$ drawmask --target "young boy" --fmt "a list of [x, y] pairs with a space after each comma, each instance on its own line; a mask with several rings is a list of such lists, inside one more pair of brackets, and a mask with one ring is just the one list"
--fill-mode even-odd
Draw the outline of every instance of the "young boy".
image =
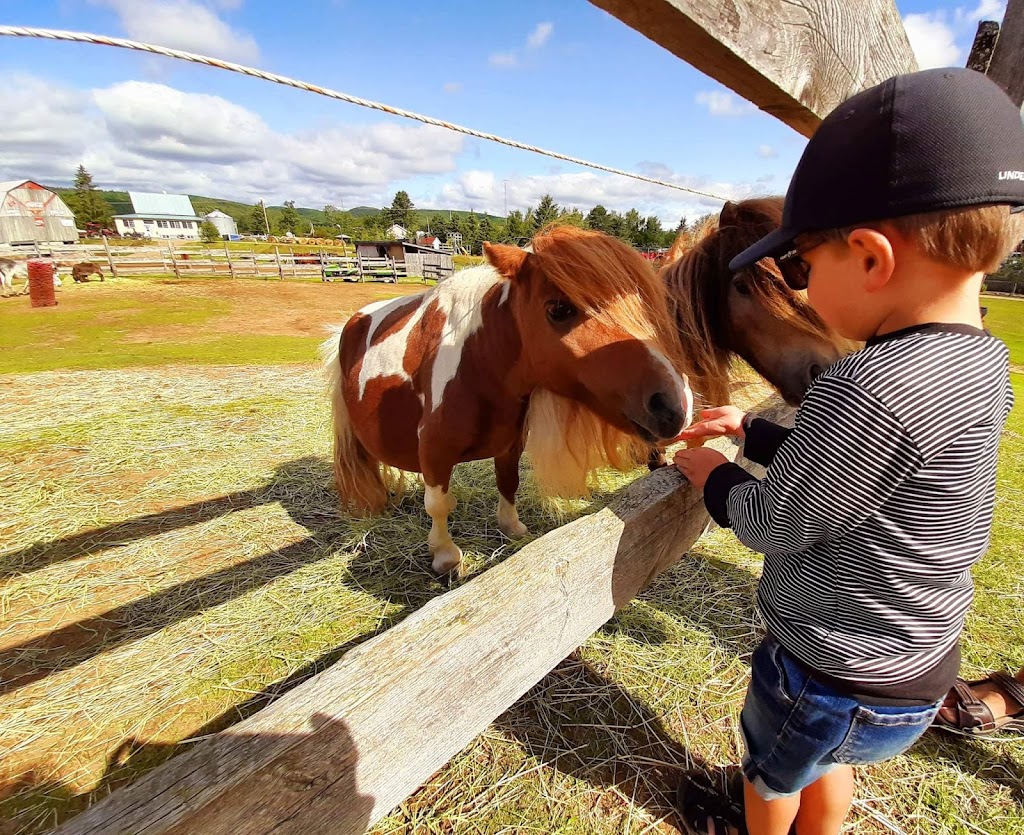
[[712, 410], [680, 437], [692, 440], [723, 434], [746, 437], [746, 456], [769, 467], [760, 481], [713, 450], [698, 448], [677, 452], [674, 464], [703, 492], [710, 515], [765, 558], [757, 601], [769, 634], [755, 652], [741, 723], [744, 742], [744, 815], [716, 814], [716, 799], [694, 782], [681, 787], [682, 814], [691, 832], [787, 835], [795, 821], [797, 835], [839, 833], [853, 798], [853, 766], [879, 762], [903, 752], [927, 729], [959, 669], [959, 638], [972, 594], [971, 567], [987, 548], [993, 511], [995, 472], [1000, 435], [1012, 402], [1006, 347], [981, 329], [978, 300], [983, 274], [994, 270], [1021, 239], [1020, 215], [1010, 210], [1024, 205], [1024, 131], [1020, 111], [994, 83], [971, 70], [937, 69], [895, 77], [846, 101], [827, 117], [807, 145], [787, 193], [782, 227], [732, 260], [734, 270], [772, 256], [790, 287], [807, 290], [808, 301], [828, 325], [866, 347], [838, 362], [814, 381], [790, 431], [727, 407]]

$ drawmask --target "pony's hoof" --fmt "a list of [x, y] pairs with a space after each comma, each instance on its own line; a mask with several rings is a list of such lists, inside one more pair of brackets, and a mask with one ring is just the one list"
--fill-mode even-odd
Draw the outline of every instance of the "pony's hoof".
[[510, 524], [499, 524], [499, 530], [507, 537], [511, 539], [517, 539], [529, 535], [529, 531], [525, 524], [518, 520]]
[[432, 569], [439, 575], [447, 573], [457, 568], [461, 562], [462, 558], [462, 553], [460, 548], [452, 543], [438, 548], [433, 554]]

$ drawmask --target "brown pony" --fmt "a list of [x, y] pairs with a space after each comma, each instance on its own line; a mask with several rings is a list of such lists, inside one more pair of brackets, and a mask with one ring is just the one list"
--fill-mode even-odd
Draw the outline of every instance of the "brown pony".
[[661, 269], [690, 370], [693, 387], [712, 406], [730, 402], [729, 372], [733, 357], [738, 356], [755, 368], [792, 406], [799, 403], [814, 378], [853, 347], [829, 329], [809, 306], [803, 293], [788, 289], [772, 259], [764, 259], [734, 275], [727, 266], [731, 258], [781, 225], [783, 198], [769, 197], [726, 203], [717, 220], [711, 219], [697, 233], [683, 232], [676, 241], [682, 250], [677, 260]]
[[335, 445], [334, 471], [343, 506], [363, 514], [382, 511], [395, 484], [393, 469], [423, 473], [426, 508], [433, 524], [427, 541], [438, 573], [458, 567], [462, 554], [449, 535], [447, 520], [456, 503], [449, 491], [451, 474], [456, 463], [494, 457], [499, 498], [498, 527], [511, 538], [528, 533], [515, 509], [519, 462], [525, 443], [539, 484], [550, 495], [585, 490], [587, 473], [600, 466], [630, 467], [643, 462], [650, 444], [674, 436], [689, 420], [692, 400], [680, 358], [664, 285], [640, 254], [608, 235], [556, 226], [534, 237], [531, 252], [507, 245], [485, 245], [486, 265], [461, 271], [422, 294], [375, 303], [357, 312], [323, 348], [331, 380]]

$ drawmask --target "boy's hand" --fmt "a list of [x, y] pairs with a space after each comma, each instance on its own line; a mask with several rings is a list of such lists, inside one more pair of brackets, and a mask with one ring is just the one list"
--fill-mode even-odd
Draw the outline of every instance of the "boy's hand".
[[747, 414], [734, 406], [724, 406], [700, 411], [701, 420], [688, 427], [669, 442], [686, 441], [689, 447], [699, 446], [708, 438], [724, 436], [744, 437], [743, 420]]
[[723, 463], [728, 463], [728, 459], [722, 454], [716, 450], [703, 448], [680, 450], [675, 453], [673, 461], [678, 470], [686, 477], [689, 482], [699, 489], [703, 489], [711, 472]]

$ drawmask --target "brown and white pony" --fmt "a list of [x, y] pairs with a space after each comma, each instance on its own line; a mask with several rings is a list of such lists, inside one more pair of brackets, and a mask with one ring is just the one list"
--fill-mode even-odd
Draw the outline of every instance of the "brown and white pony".
[[346, 508], [365, 514], [382, 511], [394, 486], [387, 468], [423, 473], [426, 508], [433, 524], [427, 541], [438, 573], [458, 567], [462, 554], [448, 533], [447, 517], [456, 505], [449, 489], [452, 470], [458, 462], [494, 458], [499, 497], [498, 527], [511, 538], [527, 534], [515, 508], [519, 461], [526, 442], [540, 489], [559, 496], [584, 490], [588, 473], [601, 466], [632, 467], [644, 461], [651, 443], [674, 436], [690, 419], [692, 399], [679, 354], [664, 285], [641, 255], [609, 235], [556, 226], [534, 237], [531, 252], [507, 245], [485, 245], [486, 265], [461, 271], [423, 294], [376, 303], [357, 312], [323, 348], [331, 379], [335, 445], [334, 468], [339, 493]]
[[678, 260], [663, 267], [659, 273], [664, 280], [695, 390], [712, 406], [730, 402], [730, 368], [736, 356], [746, 361], [793, 405], [799, 404], [811, 382], [822, 371], [854, 347], [829, 329], [808, 304], [804, 293], [788, 289], [772, 259], [764, 259], [735, 274], [728, 269], [730, 259], [781, 225], [783, 197], [769, 197], [726, 203], [717, 219], [711, 218], [699, 231], [682, 233], [670, 251]]

